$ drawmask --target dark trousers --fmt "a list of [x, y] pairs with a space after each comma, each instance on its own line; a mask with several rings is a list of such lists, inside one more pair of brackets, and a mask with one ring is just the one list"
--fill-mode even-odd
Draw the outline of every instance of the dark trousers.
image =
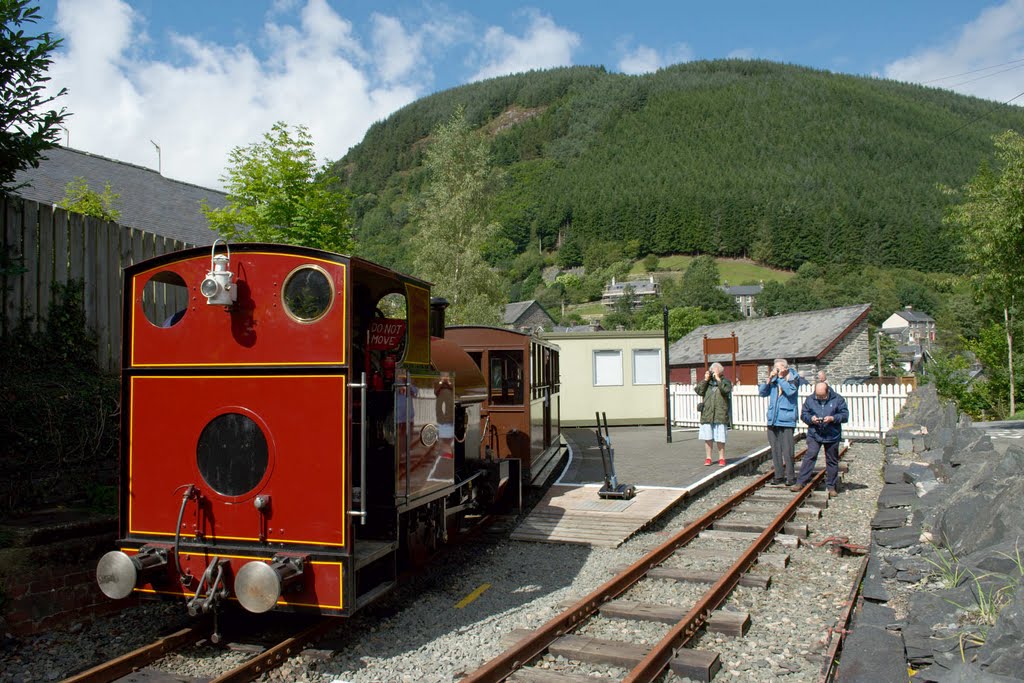
[[826, 488], [836, 489], [839, 470], [839, 442], [821, 443], [811, 438], [806, 438], [807, 449], [802, 461], [797, 483], [802, 486], [806, 485], [812, 477], [819, 450], [824, 445], [825, 453]]
[[767, 426], [767, 432], [768, 440], [770, 445], [774, 470], [774, 478], [777, 481], [783, 480], [790, 485], [794, 482], [794, 427]]

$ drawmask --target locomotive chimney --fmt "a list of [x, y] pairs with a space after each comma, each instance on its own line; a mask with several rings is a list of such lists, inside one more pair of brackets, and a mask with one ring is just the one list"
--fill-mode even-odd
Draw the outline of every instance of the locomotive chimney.
[[430, 303], [431, 310], [430, 321], [430, 333], [432, 337], [444, 338], [445, 334], [445, 323], [446, 309], [449, 305], [448, 300], [442, 297], [432, 297]]

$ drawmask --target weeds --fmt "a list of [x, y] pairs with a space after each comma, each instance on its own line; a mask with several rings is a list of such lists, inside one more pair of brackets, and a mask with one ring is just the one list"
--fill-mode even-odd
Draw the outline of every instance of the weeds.
[[1018, 544], [1019, 542], [1019, 538], [1015, 543], [1015, 552], [1014, 556], [1010, 556], [1009, 554], [1000, 552], [998, 554], [1012, 561], [1018, 569], [1018, 573], [1020, 576], [1024, 576], [1024, 560], [1022, 560], [1021, 550]]
[[959, 561], [952, 549], [947, 548], [945, 553], [940, 549], [934, 553], [936, 559], [923, 558], [936, 569], [930, 575], [939, 579], [943, 587], [949, 589], [956, 588], [969, 576], [973, 576], [970, 571], [959, 566]]

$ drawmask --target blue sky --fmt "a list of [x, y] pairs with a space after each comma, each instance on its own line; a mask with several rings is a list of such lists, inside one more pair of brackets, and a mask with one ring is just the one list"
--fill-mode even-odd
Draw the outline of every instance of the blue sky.
[[636, 0], [628, 3], [567, 0], [555, 3], [292, 0], [40, 0], [45, 27], [66, 39], [51, 70], [54, 87], [67, 86], [68, 138], [72, 147], [148, 166], [156, 166], [155, 142], [161, 146], [165, 176], [216, 187], [231, 148], [255, 141], [278, 120], [310, 127], [321, 160], [337, 159], [362, 138], [369, 125], [421, 96], [480, 79], [535, 68], [569, 65], [602, 65], [611, 71], [640, 75], [677, 62], [728, 57], [761, 58], [842, 72], [923, 83], [1004, 102], [1024, 90], [1024, 0], [997, 2], [926, 0], [843, 2], [683, 2]]

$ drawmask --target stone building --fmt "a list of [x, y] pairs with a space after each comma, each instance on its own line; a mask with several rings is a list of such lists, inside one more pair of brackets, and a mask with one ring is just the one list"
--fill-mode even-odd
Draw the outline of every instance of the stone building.
[[611, 307], [628, 295], [633, 297], [632, 308], [639, 308], [649, 299], [657, 296], [660, 291], [659, 284], [655, 281], [654, 276], [650, 275], [646, 279], [618, 281], [613, 277], [611, 283], [607, 285], [602, 294], [602, 304]]
[[555, 325], [555, 321], [541, 304], [535, 300], [515, 302], [507, 304], [504, 309], [502, 323], [503, 327], [517, 331], [529, 333], [552, 330]]
[[757, 285], [746, 285], [730, 286], [727, 284], [722, 285], [721, 289], [733, 298], [742, 315], [747, 318], [752, 317], [756, 315], [755, 304], [756, 297], [763, 291], [763, 282]]
[[672, 345], [669, 353], [671, 381], [690, 384], [702, 376], [704, 369], [703, 340], [705, 336], [712, 338], [728, 337], [735, 333], [739, 348], [736, 359], [736, 378], [733, 377], [732, 356], [712, 356], [708, 362], [720, 361], [725, 367], [727, 376], [734, 381], [747, 385], [765, 381], [775, 358], [786, 358], [793, 367], [811, 381], [820, 369], [826, 372], [830, 383], [839, 384], [849, 378], [867, 375], [870, 371], [867, 315], [871, 304], [857, 305], [744, 320], [699, 327]]

